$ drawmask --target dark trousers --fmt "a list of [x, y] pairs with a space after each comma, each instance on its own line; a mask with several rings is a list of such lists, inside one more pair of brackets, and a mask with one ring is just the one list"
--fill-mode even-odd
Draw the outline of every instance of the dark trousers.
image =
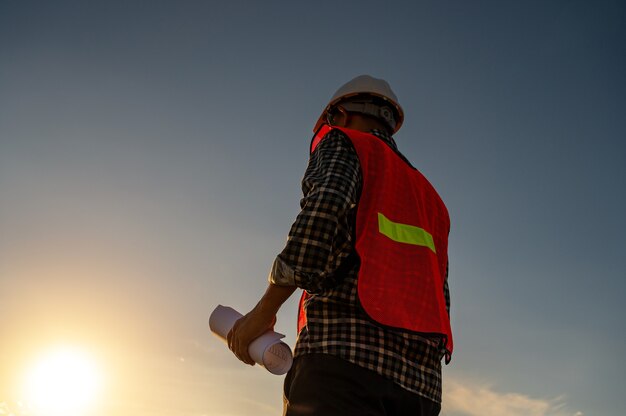
[[325, 354], [307, 354], [295, 359], [292, 367], [286, 376], [284, 386], [284, 399], [283, 416], [430, 416], [437, 416], [442, 408], [439, 404], [404, 389], [398, 385], [376, 373], [334, 356]]

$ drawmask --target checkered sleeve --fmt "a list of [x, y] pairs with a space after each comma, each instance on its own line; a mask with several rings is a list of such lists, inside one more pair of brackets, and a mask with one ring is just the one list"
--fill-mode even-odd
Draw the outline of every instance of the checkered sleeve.
[[311, 156], [302, 183], [303, 197], [300, 203], [301, 210], [291, 228], [285, 248], [277, 257], [272, 266], [269, 277], [271, 283], [279, 285], [294, 285], [314, 294], [335, 286], [340, 276], [335, 276], [334, 272], [349, 253], [345, 248], [350, 245], [349, 220], [357, 202], [358, 187], [361, 182], [361, 173], [357, 155], [348, 138], [340, 130], [333, 130], [324, 137]]

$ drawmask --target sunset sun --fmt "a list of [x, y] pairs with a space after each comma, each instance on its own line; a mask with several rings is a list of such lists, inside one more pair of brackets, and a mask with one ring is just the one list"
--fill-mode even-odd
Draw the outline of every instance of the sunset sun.
[[24, 383], [24, 400], [32, 410], [36, 416], [82, 416], [93, 410], [102, 386], [102, 379], [103, 375], [95, 359], [82, 349], [73, 347], [61, 347], [50, 350], [38, 358], [26, 372]]

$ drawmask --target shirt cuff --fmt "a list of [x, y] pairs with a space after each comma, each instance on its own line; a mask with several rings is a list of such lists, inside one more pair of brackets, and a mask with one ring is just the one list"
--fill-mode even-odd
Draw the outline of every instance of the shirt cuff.
[[268, 279], [269, 283], [279, 286], [296, 286], [295, 275], [294, 270], [282, 260], [277, 256], [273, 264], [269, 274]]

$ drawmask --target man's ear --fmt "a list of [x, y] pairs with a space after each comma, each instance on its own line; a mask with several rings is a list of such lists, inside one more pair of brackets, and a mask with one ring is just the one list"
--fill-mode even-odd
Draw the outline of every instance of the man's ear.
[[335, 116], [334, 112], [328, 112], [326, 116], [326, 120], [328, 125], [333, 126], [335, 122]]
[[328, 113], [327, 120], [329, 125], [333, 126], [342, 127], [346, 127], [348, 120], [348, 114], [342, 107], [338, 106]]

